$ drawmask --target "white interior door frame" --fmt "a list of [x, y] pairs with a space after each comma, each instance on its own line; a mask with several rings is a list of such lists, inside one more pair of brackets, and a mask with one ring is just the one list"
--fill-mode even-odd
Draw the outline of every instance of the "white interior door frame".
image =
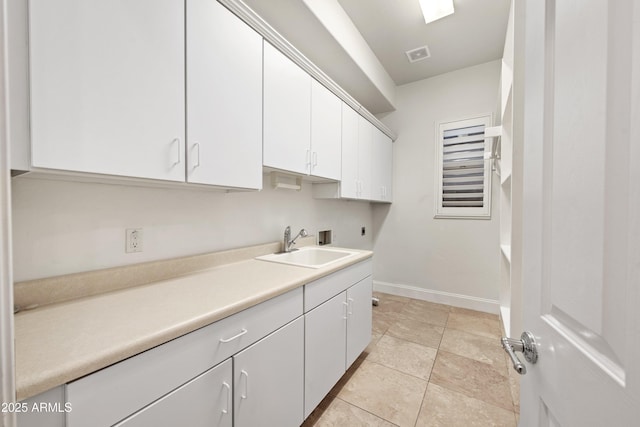
[[[11, 183], [9, 159], [7, 109], [7, 47], [6, 16], [6, 0], [0, 0], [0, 367], [1, 403], [15, 402], [14, 354], [13, 343], [13, 291], [11, 245]], [[2, 427], [14, 427], [16, 422], [15, 413], [3, 412], [1, 420]]]

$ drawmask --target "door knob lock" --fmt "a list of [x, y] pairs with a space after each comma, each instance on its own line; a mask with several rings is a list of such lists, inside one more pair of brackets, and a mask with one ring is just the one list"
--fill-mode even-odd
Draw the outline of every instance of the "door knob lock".
[[522, 375], [526, 374], [526, 367], [518, 358], [515, 352], [519, 352], [523, 353], [526, 361], [532, 364], [536, 364], [538, 357], [538, 353], [536, 343], [533, 335], [529, 332], [523, 332], [520, 340], [504, 337], [501, 340], [502, 346], [511, 359], [515, 371]]

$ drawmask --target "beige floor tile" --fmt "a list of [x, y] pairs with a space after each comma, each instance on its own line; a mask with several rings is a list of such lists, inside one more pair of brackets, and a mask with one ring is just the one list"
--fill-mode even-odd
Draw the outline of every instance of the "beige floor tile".
[[338, 398], [399, 426], [414, 426], [418, 415], [427, 385], [425, 381], [384, 366], [364, 360], [360, 366], [339, 391]]
[[519, 414], [520, 410], [520, 381], [521, 375], [519, 374], [510, 366], [508, 371], [509, 373], [509, 383], [513, 401], [514, 405], [514, 411]]
[[451, 306], [433, 302], [422, 300], [414, 299], [410, 299], [409, 304], [427, 309], [433, 311], [438, 311], [451, 312]]
[[307, 419], [301, 427], [342, 427], [346, 426], [361, 427], [393, 427], [394, 425], [376, 416], [353, 405], [349, 404], [338, 398], [324, 399], [319, 406]]
[[491, 426], [502, 427], [516, 427], [515, 413], [484, 402], [430, 383], [428, 386], [424, 401], [415, 427], [468, 427], [487, 427]]
[[391, 300], [404, 302], [408, 302], [412, 300], [412, 299], [407, 297], [396, 295], [381, 292], [377, 291], [373, 291], [373, 296], [378, 298], [381, 300], [379, 301]]
[[439, 349], [482, 362], [490, 364], [506, 376], [507, 374], [504, 355], [506, 354], [497, 338], [488, 338], [478, 335], [454, 329], [446, 328]]
[[386, 335], [384, 335], [375, 345], [367, 358], [367, 361], [374, 362], [423, 379], [428, 380], [434, 363], [437, 351], [436, 349]]
[[379, 310], [387, 312], [390, 311], [399, 311], [403, 305], [407, 304], [411, 299], [406, 297], [398, 296], [384, 293], [374, 292], [372, 296], [379, 298], [379, 305], [374, 307]]
[[444, 331], [443, 327], [430, 324], [410, 318], [401, 316], [387, 329], [387, 335], [402, 339], [433, 348], [438, 348]]
[[483, 317], [457, 312], [451, 312], [449, 315], [446, 327], [463, 331], [483, 336], [489, 338], [501, 338], [500, 325], [498, 319]]
[[368, 357], [374, 350], [378, 341], [384, 335], [374, 330], [372, 332], [372, 338], [369, 344], [365, 349], [363, 352], [363, 357]]
[[439, 349], [429, 382], [463, 394], [469, 397], [475, 398], [510, 411], [514, 410], [512, 397], [508, 378], [499, 370], [488, 364], [447, 352]]
[[372, 317], [372, 329], [377, 332], [383, 334], [387, 331], [390, 326], [401, 317], [400, 312], [391, 312], [379, 311], [378, 307], [374, 307]]
[[422, 301], [413, 300], [406, 304], [400, 312], [400, 316], [407, 317], [416, 320], [435, 325], [444, 327], [446, 325], [449, 314], [449, 310], [445, 307], [444, 310], [441, 305]]

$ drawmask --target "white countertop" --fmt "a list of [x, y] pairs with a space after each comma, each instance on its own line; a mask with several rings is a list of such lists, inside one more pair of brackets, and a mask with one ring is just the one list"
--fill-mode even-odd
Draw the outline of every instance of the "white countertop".
[[15, 317], [16, 379], [17, 399], [22, 400], [81, 377], [190, 332], [372, 256], [372, 251], [350, 250], [356, 253], [319, 270], [251, 259], [228, 263], [167, 280], [48, 305], [17, 313]]

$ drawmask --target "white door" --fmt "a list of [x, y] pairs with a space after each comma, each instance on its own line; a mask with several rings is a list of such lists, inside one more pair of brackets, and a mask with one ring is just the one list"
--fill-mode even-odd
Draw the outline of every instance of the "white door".
[[262, 37], [216, 0], [188, 0], [187, 5], [187, 155], [188, 159], [187, 172], [188, 182], [254, 189], [262, 189]]
[[34, 0], [29, 2], [30, 106], [32, 161], [34, 167], [177, 181], [185, 180], [184, 151], [185, 124], [184, 27], [184, 2], [179, 0], [58, 0]]
[[[636, 426], [640, 417], [640, 196], [640, 0], [550, 0], [545, 2], [522, 2], [526, 35], [523, 176], [523, 253], [524, 329], [532, 332], [537, 341], [539, 356], [537, 364], [528, 366], [521, 383], [521, 426]], [[516, 17], [516, 26], [524, 21]]]

